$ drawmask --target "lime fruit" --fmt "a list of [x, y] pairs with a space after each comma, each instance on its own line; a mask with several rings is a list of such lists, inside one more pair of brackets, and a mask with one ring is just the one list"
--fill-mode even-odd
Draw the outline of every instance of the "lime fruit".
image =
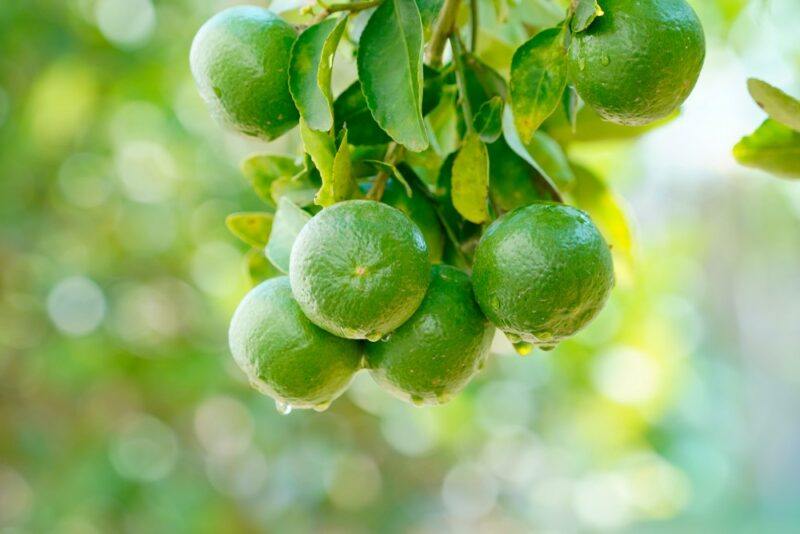
[[285, 407], [323, 409], [346, 389], [362, 361], [361, 343], [336, 337], [312, 324], [305, 316], [293, 298], [288, 277], [283, 276], [270, 279], [253, 288], [244, 298], [233, 315], [229, 331], [229, 345], [236, 363], [244, 371], [255, 388], [275, 399], [278, 404]]
[[487, 358], [495, 329], [486, 318], [475, 301], [469, 277], [457, 268], [438, 264], [432, 269], [430, 286], [423, 302], [411, 318], [384, 340], [365, 345], [367, 365], [373, 378], [385, 389], [399, 398], [418, 405], [444, 403], [465, 387]]
[[510, 212], [490, 225], [477, 247], [473, 269], [473, 282], [476, 298], [484, 313], [514, 341], [522, 340], [541, 346], [552, 345], [573, 334], [593, 319], [602, 307], [614, 283], [613, 265], [609, 248], [597, 228], [585, 213], [573, 207], [549, 202], [540, 202]]
[[288, 84], [288, 69], [291, 47], [297, 36], [292, 26], [270, 11], [256, 6], [240, 6], [227, 9], [215, 15], [200, 28], [193, 41], [190, 54], [191, 69], [200, 94], [208, 104], [215, 119], [243, 133], [269, 140], [275, 139], [296, 125], [299, 116], [290, 94]]
[[423, 299], [429, 282], [430, 265], [425, 241], [420, 229], [401, 212], [383, 203], [367, 200], [352, 200], [336, 204], [319, 212], [304, 226], [293, 245], [290, 257], [290, 279], [295, 298], [309, 319], [322, 328], [341, 337], [376, 340], [398, 327], [412, 315]]
[[573, 35], [569, 52], [569, 74], [581, 98], [605, 119], [625, 125], [642, 125], [668, 115], [688, 97], [698, 78], [705, 56], [705, 40], [701, 23], [692, 8], [683, 0], [598, 0], [604, 14], [596, 18], [587, 30]]
[[410, 197], [404, 186], [393, 178], [388, 180], [381, 200], [387, 204], [399, 210], [409, 217], [420, 229], [425, 239], [431, 263], [437, 263], [441, 261], [445, 241], [442, 227], [432, 201], [425, 197], [423, 193], [417, 190], [413, 191]]

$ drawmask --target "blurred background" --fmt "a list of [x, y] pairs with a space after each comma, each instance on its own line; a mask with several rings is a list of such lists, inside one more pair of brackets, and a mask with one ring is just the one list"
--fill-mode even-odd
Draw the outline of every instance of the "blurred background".
[[[695, 0], [708, 37], [708, 59], [697, 88], [678, 119], [638, 139], [570, 144], [570, 155], [605, 176], [626, 204], [636, 238], [635, 259], [603, 313], [589, 328], [554, 351], [521, 358], [498, 336], [492, 361], [464, 393], [444, 407], [421, 409], [405, 405], [379, 390], [363, 372], [328, 412], [279, 415], [271, 401], [250, 389], [226, 351], [228, 317], [247, 289], [240, 243], [225, 230], [224, 217], [232, 211], [262, 209], [237, 167], [253, 151], [294, 152], [296, 132], [269, 146], [224, 132], [212, 122], [196, 92], [187, 65], [192, 36], [207, 17], [234, 2], [207, 0], [3, 0], [0, 11], [0, 532], [94, 533], [99, 532], [482, 532], [798, 532], [800, 524], [800, 185], [736, 166], [729, 149], [765, 117], [746, 94], [745, 79], [755, 75], [800, 96], [800, 7], [795, 0]], [[525, 0], [513, 9], [534, 12], [550, 7], [546, 0]], [[274, 8], [296, 14], [297, 4], [279, 0]]]

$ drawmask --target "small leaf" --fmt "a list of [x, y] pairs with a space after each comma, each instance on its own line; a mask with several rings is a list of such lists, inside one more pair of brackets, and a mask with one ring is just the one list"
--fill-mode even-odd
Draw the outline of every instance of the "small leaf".
[[440, 13], [445, 0], [415, 0], [419, 10], [422, 24], [426, 35], [429, 33]]
[[491, 143], [497, 140], [502, 132], [502, 119], [504, 104], [503, 100], [499, 96], [495, 96], [483, 103], [473, 118], [473, 124], [476, 131], [484, 142]]
[[254, 247], [263, 248], [266, 244], [270, 233], [273, 220], [273, 214], [264, 212], [241, 212], [228, 215], [226, 219], [226, 225], [232, 234], [244, 242]]
[[581, 32], [587, 29], [598, 16], [603, 16], [604, 12], [596, 0], [578, 0], [570, 25], [572, 32], [577, 33]]
[[467, 220], [477, 224], [482, 223], [489, 219], [487, 204], [489, 185], [489, 162], [487, 150], [485, 145], [478, 135], [473, 133], [467, 136], [453, 164], [452, 175], [452, 201], [457, 211]]
[[766, 111], [770, 118], [797, 131], [800, 131], [800, 101], [796, 99], [777, 88], [767, 83], [757, 79], [752, 78], [748, 80], [748, 89], [751, 95], [760, 107]]
[[300, 114], [312, 130], [329, 131], [333, 125], [332, 95], [330, 86], [333, 57], [347, 23], [347, 17], [338, 19], [327, 19], [304, 30], [292, 46], [289, 70], [289, 89]]
[[422, 62], [423, 34], [419, 10], [414, 0], [385, 0], [372, 15], [360, 38], [357, 62], [358, 74], [367, 104], [376, 122], [396, 141], [413, 151], [423, 151], [429, 144], [422, 114], [423, 70]]
[[271, 186], [274, 181], [284, 177], [288, 178], [297, 174], [301, 169], [294, 158], [283, 156], [263, 154], [257, 154], [249, 157], [242, 162], [241, 167], [242, 172], [248, 180], [259, 197], [264, 201], [270, 205], [275, 205], [271, 193]]
[[551, 28], [541, 32], [517, 49], [512, 59], [510, 84], [511, 104], [517, 129], [523, 142], [528, 142], [547, 117], [551, 115], [558, 105], [567, 82], [567, 56], [563, 41], [563, 28]]
[[521, 141], [513, 123], [513, 119], [507, 111], [503, 119], [503, 131], [504, 137], [509, 146], [520, 156], [533, 166], [549, 183], [553, 190], [567, 191], [574, 181], [574, 175], [564, 152], [560, 145], [553, 139], [542, 131], [535, 132], [530, 141], [526, 144]]
[[271, 194], [276, 204], [284, 196], [300, 207], [305, 207], [312, 204], [319, 188], [319, 176], [315, 168], [311, 170], [304, 170], [292, 177], [284, 177], [274, 181], [271, 185]]
[[253, 248], [246, 253], [244, 260], [246, 272], [252, 286], [257, 285], [265, 280], [279, 276], [283, 273], [267, 260], [263, 248]]
[[305, 150], [311, 158], [320, 174], [322, 180], [322, 184], [314, 200], [317, 205], [328, 206], [336, 202], [349, 198], [355, 186], [351, 175], [349, 147], [347, 143], [347, 130], [345, 130], [342, 142], [337, 150], [332, 136], [327, 133], [320, 132], [310, 129], [302, 118], [300, 124], [300, 131]]
[[767, 119], [756, 131], [749, 136], [744, 137], [733, 149], [733, 154], [740, 164], [769, 172], [787, 178], [800, 178], [800, 133], [782, 124], [771, 119]]
[[563, 94], [562, 102], [567, 120], [573, 133], [575, 133], [577, 126], [577, 117], [581, 107], [581, 103], [577, 92], [574, 86], [568, 85]]
[[281, 196], [274, 219], [268, 243], [265, 250], [266, 256], [272, 263], [276, 267], [284, 273], [289, 273], [289, 260], [292, 246], [298, 234], [311, 216], [287, 198]]
[[413, 192], [407, 180], [394, 165], [378, 160], [366, 160], [365, 162], [370, 164], [389, 175], [402, 184], [408, 196], [411, 197]]

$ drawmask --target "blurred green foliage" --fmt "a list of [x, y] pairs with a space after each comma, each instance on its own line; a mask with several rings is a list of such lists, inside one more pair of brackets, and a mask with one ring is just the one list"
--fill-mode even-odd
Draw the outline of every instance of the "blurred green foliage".
[[[277, 414], [271, 401], [250, 389], [228, 355], [225, 332], [230, 314], [249, 284], [241, 262], [247, 248], [226, 231], [225, 215], [265, 208], [239, 171], [240, 160], [265, 146], [221, 131], [208, 117], [188, 74], [188, 48], [196, 28], [227, 2], [176, 0], [9, 0], [0, 5], [0, 463], [0, 532], [464, 532], [681, 531], [792, 532], [800, 523], [800, 396], [798, 242], [800, 195], [791, 183], [756, 177], [739, 168], [708, 163], [662, 182], [644, 159], [654, 155], [652, 143], [623, 140], [570, 144], [570, 155], [615, 181], [640, 217], [640, 235], [609, 306], [585, 332], [551, 352], [521, 358], [500, 338], [488, 367], [460, 397], [440, 408], [415, 409], [390, 398], [361, 373], [347, 394], [326, 413]], [[728, 35], [739, 44], [757, 41], [744, 20], [765, 2], [719, 0], [697, 6], [718, 50], [728, 50]], [[492, 30], [488, 3], [484, 52], [498, 69], [514, 36]], [[269, 152], [295, 154], [299, 141], [295, 132], [266, 148]], [[549, 23], [541, 2], [524, 0], [511, 13], [535, 13]], [[777, 14], [797, 14], [796, 3], [766, 2]], [[712, 56], [708, 85], [724, 77]], [[797, 65], [796, 55], [773, 59]]]

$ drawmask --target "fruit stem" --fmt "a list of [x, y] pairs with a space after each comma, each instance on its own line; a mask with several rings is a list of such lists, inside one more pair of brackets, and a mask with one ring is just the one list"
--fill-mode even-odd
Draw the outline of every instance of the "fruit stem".
[[457, 84], [459, 92], [459, 100], [461, 105], [463, 117], [466, 124], [467, 132], [472, 133], [474, 129], [473, 124], [473, 116], [466, 88], [466, 84], [465, 67], [463, 61], [464, 47], [457, 32], [450, 34], [450, 40], [453, 53], [453, 61], [456, 67], [455, 71]]
[[453, 30], [461, 0], [446, 0], [438, 18], [431, 37], [428, 50], [428, 64], [432, 67], [438, 69], [442, 64], [442, 58], [445, 45], [449, 36]]
[[[380, 201], [384, 193], [389, 176], [389, 174], [383, 170], [380, 170], [377, 175], [370, 189], [366, 194], [366, 198], [371, 200]], [[398, 158], [400, 150], [400, 146], [395, 142], [391, 142], [388, 146], [384, 159], [386, 163], [393, 165]]]

